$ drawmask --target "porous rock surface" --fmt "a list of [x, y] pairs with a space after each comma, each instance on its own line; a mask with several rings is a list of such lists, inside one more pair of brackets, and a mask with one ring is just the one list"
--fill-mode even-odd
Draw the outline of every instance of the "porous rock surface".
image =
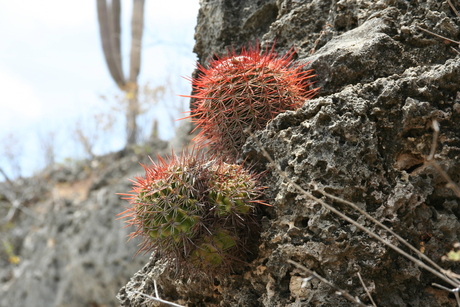
[[[128, 203], [115, 193], [126, 193], [131, 190], [132, 183], [126, 179], [143, 174], [143, 170], [139, 163], [149, 163], [149, 155], [155, 158], [156, 154], [164, 155], [171, 152], [170, 146], [179, 151], [185, 139], [189, 143], [189, 137], [179, 132], [176, 138], [169, 142], [161, 141], [150, 145], [151, 152], [126, 150], [87, 160], [75, 161], [64, 164], [57, 164], [31, 177], [0, 183], [0, 306], [36, 306], [77, 307], [86, 306], [99, 307], [118, 306], [116, 294], [132, 275], [136, 271], [149, 259], [149, 255], [134, 256], [138, 249], [139, 240], [127, 242], [127, 236], [134, 229], [125, 227], [125, 222], [116, 218]], [[11, 203], [21, 205], [10, 217]], [[186, 123], [180, 129], [190, 125]]]
[[[36, 199], [22, 200], [21, 205], [29, 209], [30, 215], [20, 212], [10, 225], [4, 224], [5, 210], [0, 215], [2, 219], [1, 242], [8, 242], [14, 246], [14, 252], [19, 258], [18, 264], [9, 264], [0, 249], [0, 306], [64, 306], [68, 307], [91, 306], [117, 306], [116, 292], [128, 279], [149, 257], [132, 258], [137, 249], [135, 240], [126, 244], [126, 237], [133, 229], [124, 228], [124, 222], [116, 219], [116, 215], [122, 211], [126, 202], [114, 193], [130, 191], [130, 183], [126, 178], [142, 173], [138, 164], [139, 157], [132, 154], [122, 156], [115, 154], [106, 156], [101, 160], [86, 161], [70, 166], [56, 166], [52, 169], [33, 177], [13, 182], [22, 195], [36, 195]], [[0, 187], [0, 195], [5, 195], [13, 188], [3, 183]]]
[[391, 228], [446, 269], [458, 270], [460, 266], [440, 260], [460, 239], [459, 200], [446, 185], [446, 180], [425, 160], [430, 152], [433, 137], [432, 120], [438, 120], [441, 129], [435, 158], [455, 183], [460, 181], [460, 57], [452, 45], [421, 31], [421, 27], [455, 40], [459, 38], [459, 19], [445, 1], [423, 0], [342, 0], [338, 1], [326, 0], [250, 0], [246, 1], [202, 0], [198, 20], [195, 51], [203, 65], [212, 54], [221, 55], [232, 45], [236, 50], [258, 39], [262, 46], [270, 46], [276, 40], [276, 50], [281, 54], [295, 46], [299, 62], [311, 62], [306, 69], [313, 68], [317, 74], [316, 85], [321, 87], [320, 94], [298, 110], [282, 113], [244, 145], [244, 156], [260, 170], [269, 169], [264, 182], [267, 187], [267, 199], [273, 207], [263, 208], [262, 230], [258, 255], [247, 267], [210, 285], [190, 278], [179, 278], [165, 269], [161, 259], [153, 255], [149, 261], [118, 294], [121, 306], [148, 306], [154, 303], [141, 294], [153, 295], [155, 279], [161, 298], [188, 306], [355, 306], [318, 279], [304, 280], [309, 275], [286, 261], [290, 259], [307, 267], [364, 302], [371, 304], [357, 273], [359, 272], [377, 306], [456, 306], [448, 292], [432, 286], [432, 282], [443, 283], [434, 276], [300, 193], [270, 166], [259, 145], [261, 144], [288, 177], [307, 191], [321, 198], [386, 239], [397, 244], [393, 238], [345, 204], [325, 198], [318, 191], [322, 190], [354, 203]]

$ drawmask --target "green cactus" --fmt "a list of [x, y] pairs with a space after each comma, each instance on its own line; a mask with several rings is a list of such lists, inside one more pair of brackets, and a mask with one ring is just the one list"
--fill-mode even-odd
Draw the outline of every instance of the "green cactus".
[[225, 271], [231, 269], [231, 264], [235, 259], [244, 260], [252, 248], [248, 243], [258, 236], [258, 225], [255, 213], [255, 204], [264, 204], [260, 199], [263, 188], [258, 185], [258, 177], [239, 165], [229, 164], [219, 159], [208, 159], [202, 154], [194, 152], [180, 156], [172, 155], [169, 161], [159, 158], [159, 162], [149, 166], [143, 165], [146, 173], [145, 177], [135, 177], [132, 194], [124, 194], [133, 206], [121, 214], [123, 218], [129, 218], [127, 224], [137, 227], [130, 237], [141, 236], [144, 240], [138, 252], [154, 250], [177, 265], [176, 269], [183, 272], [198, 271], [205, 273]]
[[224, 263], [228, 263], [228, 259], [225, 258], [231, 257], [229, 251], [237, 245], [237, 238], [233, 237], [230, 232], [223, 229], [217, 229], [212, 232], [213, 234], [204, 238], [204, 242], [198, 246], [194, 250], [191, 255], [190, 260], [195, 266], [203, 270], [207, 270], [211, 269], [218, 267]]
[[241, 167], [237, 165], [224, 163], [220, 170], [215, 172], [214, 173], [210, 181], [209, 199], [215, 203], [217, 207], [217, 215], [224, 216], [230, 214], [245, 214], [251, 211], [253, 205], [252, 201], [256, 195], [252, 195], [251, 192], [256, 188], [256, 183], [251, 178], [250, 174], [239, 173]]

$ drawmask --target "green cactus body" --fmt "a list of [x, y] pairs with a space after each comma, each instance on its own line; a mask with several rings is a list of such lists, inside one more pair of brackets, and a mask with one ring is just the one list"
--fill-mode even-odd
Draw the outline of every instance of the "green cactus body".
[[254, 206], [251, 200], [257, 199], [256, 184], [251, 178], [250, 174], [240, 173], [241, 167], [236, 165], [224, 163], [220, 166], [220, 170], [215, 172], [213, 177], [210, 182], [209, 200], [215, 202], [217, 210], [216, 211], [219, 216], [225, 216], [231, 214], [246, 214], [252, 211]]
[[202, 269], [212, 269], [217, 267], [221, 265], [229, 256], [228, 251], [236, 246], [237, 243], [235, 238], [233, 238], [229, 232], [222, 229], [218, 229], [213, 231], [213, 235], [205, 237], [205, 242], [201, 244], [195, 249], [191, 255], [190, 259], [193, 264]]
[[129, 236], [134, 237], [139, 236], [144, 239], [140, 249], [144, 251], [154, 250], [177, 265], [179, 271], [219, 272], [231, 269], [231, 263], [236, 260], [243, 261], [253, 246], [247, 246], [258, 234], [258, 226], [255, 216], [255, 203], [261, 203], [262, 188], [258, 186], [257, 177], [239, 165], [226, 163], [219, 159], [210, 159], [201, 154], [194, 154], [173, 155], [169, 162], [159, 158], [159, 162], [145, 167], [146, 177], [137, 177], [131, 194], [126, 194], [132, 206], [122, 213], [123, 217], [129, 217], [128, 224], [136, 227], [136, 231]]

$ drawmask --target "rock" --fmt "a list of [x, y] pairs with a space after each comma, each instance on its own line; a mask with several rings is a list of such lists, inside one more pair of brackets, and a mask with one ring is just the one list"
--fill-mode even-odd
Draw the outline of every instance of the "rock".
[[[11, 244], [14, 255], [8, 255], [4, 249], [0, 249], [0, 306], [112, 306], [117, 305], [116, 293], [148, 259], [148, 255], [139, 255], [134, 258], [140, 242], [135, 239], [127, 243], [127, 235], [134, 230], [126, 227], [124, 221], [117, 220], [117, 215], [129, 204], [115, 193], [127, 193], [131, 188], [131, 182], [126, 179], [142, 174], [143, 170], [138, 162], [149, 163], [148, 154], [144, 152], [136, 154], [132, 151], [126, 150], [99, 157], [90, 161], [77, 161], [69, 165], [57, 165], [30, 178], [19, 179], [12, 183], [13, 187], [5, 183], [0, 184], [0, 195], [4, 195], [0, 201], [5, 202], [5, 198], [17, 201], [25, 212], [18, 211], [11, 223], [0, 225], [2, 247]], [[163, 155], [171, 150], [154, 152]], [[182, 141], [176, 139], [177, 147]], [[184, 137], [181, 133], [178, 138]]]
[[[294, 182], [311, 192], [320, 189], [357, 204], [379, 221], [385, 222], [417, 248], [424, 246], [426, 255], [439, 263], [442, 255], [447, 253], [452, 243], [459, 240], [458, 210], [446, 210], [442, 204], [456, 198], [453, 192], [445, 187], [445, 181], [439, 173], [423, 161], [429, 153], [433, 134], [430, 128], [432, 118], [441, 122], [443, 139], [449, 139], [450, 145], [442, 143], [442, 165], [453, 178], [458, 178], [459, 129], [452, 120], [452, 104], [441, 104], [423, 97], [420, 90], [421, 84], [436, 84], [430, 95], [443, 95], [450, 92], [443, 87], [460, 75], [460, 60], [449, 60], [443, 65], [435, 65], [429, 68], [408, 68], [402, 75], [378, 79], [371, 83], [346, 86], [341, 92], [311, 100], [300, 110], [280, 115], [263, 130], [255, 135], [258, 140]], [[374, 284], [373, 299], [381, 306], [440, 306], [423, 290], [436, 280], [433, 276], [310, 200], [301, 195], [274, 172], [266, 177], [274, 207], [267, 231], [262, 233], [263, 240], [261, 252], [268, 255], [268, 272], [279, 272], [286, 266], [285, 259], [293, 259], [308, 266], [341, 288], [356, 296], [364, 293], [356, 274], [360, 272], [366, 282]], [[265, 306], [286, 302], [279, 293], [286, 292], [282, 287], [284, 277], [301, 274], [294, 269], [277, 276], [275, 295]], [[312, 304], [328, 303], [324, 306], [330, 306], [344, 299], [329, 296], [327, 289], [319, 289], [307, 300]], [[334, 202], [335, 206], [355, 219], [363, 222], [381, 236], [388, 236], [348, 207]], [[257, 142], [249, 141], [245, 146], [246, 153], [261, 164], [264, 159]], [[408, 117], [405, 107], [417, 100], [418, 110]], [[301, 230], [291, 234], [286, 228], [286, 219]], [[285, 240], [268, 247], [264, 242], [270, 241], [281, 235]], [[383, 98], [384, 91], [392, 93]]]
[[[123, 222], [116, 219], [116, 215], [123, 211], [124, 201], [115, 193], [129, 191], [130, 183], [125, 179], [138, 172], [135, 160], [131, 161], [132, 157], [117, 160], [118, 170], [113, 172], [113, 182], [91, 191], [86, 190], [87, 196], [83, 198], [52, 193], [60, 183], [53, 180], [48, 181], [48, 190], [41, 200], [29, 206], [35, 214], [35, 218], [22, 214], [14, 227], [22, 233], [19, 237], [7, 232], [8, 239], [16, 243], [15, 238], [20, 239], [17, 250], [20, 261], [18, 265], [1, 265], [6, 268], [14, 268], [7, 279], [3, 281], [0, 291], [0, 306], [90, 306], [115, 305], [117, 301], [115, 297], [116, 292], [132, 273], [139, 268], [148, 258], [139, 257], [132, 259], [137, 249], [135, 241], [126, 243], [126, 236], [131, 230], [124, 227]], [[57, 178], [69, 185], [69, 190], [75, 191], [76, 187], [70, 177], [61, 178], [65, 172], [57, 171], [61, 174]], [[38, 176], [26, 183], [31, 186], [45, 180], [45, 176]], [[128, 165], [124, 171], [121, 165]], [[77, 173], [83, 173], [81, 168]]]
[[[460, 181], [460, 133], [459, 120], [460, 56], [446, 43], [420, 30], [421, 27], [453, 39], [459, 36], [458, 19], [445, 2], [426, 0], [415, 3], [401, 0], [357, 1], [334, 1], [254, 0], [241, 2], [217, 1], [202, 1], [197, 26], [195, 51], [204, 66], [209, 56], [225, 54], [226, 47], [238, 49], [258, 39], [262, 46], [269, 47], [276, 41], [275, 49], [282, 54], [294, 46], [297, 51], [297, 61], [310, 63], [306, 69], [315, 68], [320, 94], [314, 99], [307, 101], [301, 109], [281, 114], [245, 144], [243, 150], [246, 158], [261, 170], [269, 169], [264, 184], [268, 186], [267, 198], [273, 207], [264, 209], [263, 225], [258, 255], [241, 274], [234, 274], [211, 285], [164, 271], [156, 279], [161, 298], [189, 306], [355, 306], [326, 284], [315, 279], [304, 281], [308, 274], [285, 261], [291, 258], [368, 304], [369, 300], [358, 276], [358, 271], [378, 306], [456, 306], [448, 292], [433, 288], [432, 283], [440, 281], [433, 275], [303, 195], [271, 168], [261, 150], [260, 143], [288, 177], [308, 192], [322, 198], [319, 189], [352, 202], [395, 231], [430, 258], [447, 269], [458, 270], [459, 264], [441, 263], [441, 259], [460, 238], [458, 197], [447, 187], [445, 178], [426, 161], [433, 139], [432, 120], [438, 120], [441, 129], [435, 158], [455, 183]], [[152, 296], [151, 272], [158, 272], [159, 259], [153, 257], [118, 294], [122, 306], [144, 306], [145, 301], [133, 295], [133, 290]], [[361, 223], [382, 237], [396, 244], [395, 239], [346, 205], [323, 197], [328, 203]]]

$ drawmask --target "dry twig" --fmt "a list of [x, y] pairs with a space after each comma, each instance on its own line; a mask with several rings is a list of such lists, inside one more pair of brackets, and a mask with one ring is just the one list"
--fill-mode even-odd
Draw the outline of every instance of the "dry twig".
[[448, 291], [454, 294], [455, 297], [457, 302], [457, 305], [460, 306], [460, 297], [459, 295], [460, 287], [459, 287], [452, 289], [448, 288], [436, 283], [432, 283], [432, 285], [446, 291]]
[[447, 0], [447, 1], [451, 8], [458, 17], [460, 17], [460, 14], [459, 13], [454, 6], [450, 0]]
[[419, 26], [416, 26], [418, 29], [430, 34], [437, 37], [447, 41], [453, 43], [457, 45], [460, 45], [460, 42], [456, 41], [440, 35], [423, 28]]
[[362, 285], [369, 298], [371, 302], [374, 307], [377, 307], [372, 297], [363, 280], [360, 273], [358, 271], [357, 274]]
[[289, 259], [288, 258], [287, 262], [290, 263], [303, 270], [312, 277], [313, 277], [328, 285], [334, 289], [338, 295], [340, 295], [344, 297], [348, 300], [358, 305], [359, 306], [367, 307], [367, 305], [363, 304], [359, 299], [354, 297], [351, 295], [346, 291], [342, 290], [326, 279], [319, 275], [315, 272], [302, 265], [299, 263]]
[[380, 242], [386, 245], [400, 254], [413, 262], [420, 267], [423, 268], [447, 283], [456, 288], [460, 285], [459, 281], [443, 274], [442, 269], [422, 253], [388, 228], [369, 215], [369, 214], [352, 203], [327, 193], [316, 188], [315, 189], [326, 196], [342, 203], [349, 205], [360, 212], [362, 214], [368, 219], [382, 227], [393, 235], [401, 242], [415, 252], [430, 264], [430, 266], [404, 251], [389, 241], [384, 239], [375, 233], [328, 204], [324, 201], [314, 196], [305, 190], [299, 185], [291, 180], [284, 171], [283, 172], [270, 156], [260, 142], [251, 132], [248, 132], [255, 141], [264, 156], [270, 163], [277, 173], [300, 193], [306, 197], [320, 204], [324, 207], [348, 222], [355, 226]]
[[37, 215], [33, 211], [22, 205], [18, 195], [20, 194], [18, 191], [17, 185], [9, 178], [4, 170], [0, 166], [0, 174], [2, 174], [10, 188], [8, 195], [4, 195], [6, 199], [11, 205], [6, 216], [0, 221], [6, 223], [11, 222], [16, 214], [17, 210], [19, 210], [33, 218], [38, 219]]
[[132, 291], [132, 292], [146, 297], [152, 300], [175, 307], [185, 307], [185, 306], [173, 303], [162, 299], [145, 294], [137, 291]]
[[435, 120], [433, 120], [432, 125], [434, 131], [432, 145], [431, 150], [429, 155], [426, 159], [427, 162], [433, 166], [448, 183], [447, 186], [448, 187], [456, 194], [456, 196], [460, 198], [460, 189], [452, 180], [448, 175], [439, 165], [435, 160], [434, 157], [436, 150], [439, 133], [440, 129], [439, 128], [439, 123]]

